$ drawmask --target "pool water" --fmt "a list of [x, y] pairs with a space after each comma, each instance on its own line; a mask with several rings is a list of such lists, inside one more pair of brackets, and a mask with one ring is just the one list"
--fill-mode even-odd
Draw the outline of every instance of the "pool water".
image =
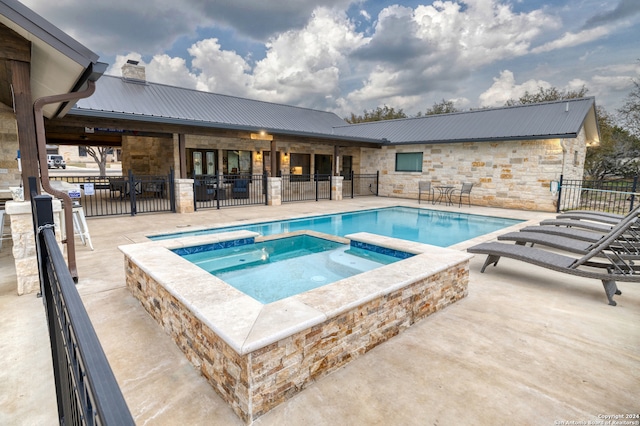
[[256, 232], [265, 236], [303, 230], [310, 230], [343, 237], [349, 234], [360, 232], [368, 232], [390, 237], [445, 247], [519, 223], [519, 220], [450, 212], [446, 212], [407, 207], [391, 207], [386, 208], [279, 221], [267, 222], [250, 225], [245, 225], [150, 236], [150, 240], [157, 240], [232, 231], [242, 229]]
[[203, 251], [181, 256], [204, 269], [232, 286], [262, 303], [266, 304], [298, 294], [400, 260], [408, 254], [404, 253], [398, 257], [307, 235], [300, 235], [233, 247]]

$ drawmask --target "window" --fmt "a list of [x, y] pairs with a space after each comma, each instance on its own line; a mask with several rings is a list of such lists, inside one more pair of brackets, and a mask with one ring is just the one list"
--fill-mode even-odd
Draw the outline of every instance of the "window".
[[414, 153], [396, 153], [396, 164], [395, 171], [406, 172], [421, 172], [422, 168], [423, 152], [416, 152]]
[[223, 154], [223, 174], [244, 175], [252, 175], [252, 151], [246, 151], [226, 150]]
[[353, 161], [353, 157], [351, 156], [342, 156], [341, 159], [342, 159], [341, 166], [341, 176], [344, 176], [345, 181], [346, 180], [350, 180], [351, 178], [352, 167]]
[[87, 151], [86, 146], [78, 146], [78, 155], [81, 157], [86, 157], [87, 155]]
[[310, 154], [298, 154], [290, 153], [290, 174], [295, 176], [291, 176], [291, 181], [307, 181], [310, 179], [309, 176], [311, 172], [310, 170], [311, 158]]

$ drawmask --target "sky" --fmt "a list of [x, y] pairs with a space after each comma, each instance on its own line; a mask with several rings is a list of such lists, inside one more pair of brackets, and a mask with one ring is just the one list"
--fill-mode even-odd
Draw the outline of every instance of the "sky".
[[121, 66], [130, 58], [145, 66], [148, 81], [228, 95], [330, 111], [344, 117], [385, 105], [415, 116], [443, 100], [454, 101], [457, 109], [503, 106], [507, 100], [519, 98], [525, 91], [536, 92], [539, 87], [578, 90], [584, 85], [597, 104], [614, 114], [634, 87], [633, 81], [640, 82], [640, 0], [414, 0], [404, 1], [356, 0], [213, 0], [113, 0], [96, 2], [83, 0], [21, 0], [27, 6], [100, 56], [100, 61], [110, 64], [106, 74], [121, 76]]

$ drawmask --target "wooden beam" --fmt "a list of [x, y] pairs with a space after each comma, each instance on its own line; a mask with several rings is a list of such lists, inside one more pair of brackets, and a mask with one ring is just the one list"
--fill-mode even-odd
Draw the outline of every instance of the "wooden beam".
[[186, 142], [184, 134], [179, 134], [178, 137], [179, 154], [180, 174], [180, 179], [186, 179], [187, 177], [186, 172], [187, 174], [186, 155]]
[[20, 35], [5, 25], [0, 23], [0, 39], [3, 43], [0, 43], [0, 59], [5, 60], [9, 60], [30, 63], [31, 59], [31, 43]]
[[[21, 157], [23, 187], [28, 188], [28, 177], [34, 177], [39, 178], [38, 157], [35, 123], [30, 81], [30, 63], [26, 62], [10, 61], [12, 82], [15, 102], [14, 106], [16, 112], [19, 146]], [[25, 194], [25, 200], [30, 200], [30, 193], [26, 189]]]

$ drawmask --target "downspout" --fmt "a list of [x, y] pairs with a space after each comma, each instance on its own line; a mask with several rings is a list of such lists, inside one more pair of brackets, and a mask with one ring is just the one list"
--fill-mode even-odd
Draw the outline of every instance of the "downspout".
[[68, 267], [71, 275], [76, 283], [78, 279], [75, 252], [75, 244], [72, 211], [73, 207], [71, 197], [66, 193], [52, 188], [49, 181], [48, 168], [44, 168], [42, 165], [47, 164], [46, 143], [43, 109], [45, 105], [62, 102], [74, 101], [91, 96], [95, 90], [95, 82], [91, 80], [87, 80], [88, 88], [81, 92], [75, 92], [64, 94], [41, 97], [34, 102], [34, 112], [36, 131], [36, 139], [38, 151], [39, 166], [42, 186], [45, 192], [62, 199], [64, 204], [64, 217], [66, 233], [66, 239], [62, 242], [67, 244]]

